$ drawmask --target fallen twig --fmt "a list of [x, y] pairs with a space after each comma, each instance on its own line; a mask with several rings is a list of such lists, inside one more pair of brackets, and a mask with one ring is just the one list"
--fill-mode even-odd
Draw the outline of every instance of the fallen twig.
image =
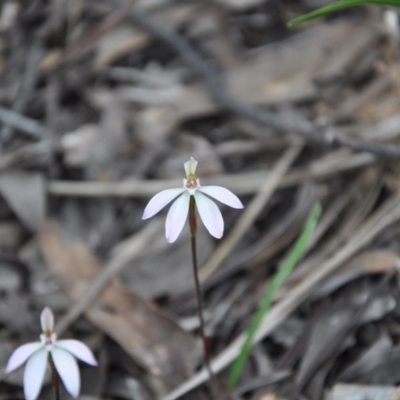
[[36, 140], [44, 139], [48, 134], [47, 128], [37, 121], [27, 117], [15, 111], [0, 107], [0, 120], [4, 123], [12, 127], [20, 130], [28, 134], [32, 138]]
[[[26, 68], [20, 91], [11, 111], [16, 113], [15, 117], [17, 121], [17, 114], [25, 112], [25, 107], [32, 97], [38, 76], [39, 66], [42, 54], [42, 50], [38, 45], [34, 45], [28, 54]], [[4, 113], [2, 119], [4, 124], [0, 132], [0, 137], [3, 144], [9, 140], [13, 132], [13, 128], [17, 127], [25, 132], [33, 134], [35, 139], [43, 138], [46, 128], [42, 128], [38, 125], [30, 132], [26, 130], [7, 122], [7, 116], [9, 121], [13, 119], [7, 113], [6, 117]], [[23, 126], [27, 126], [25, 122]]]
[[[49, 181], [47, 185], [47, 190], [50, 195], [57, 196], [96, 197], [126, 197], [147, 198], [162, 190], [181, 185], [181, 181], [176, 179], [166, 180], [149, 180], [132, 179], [120, 182], [74, 181]], [[328, 168], [321, 168], [318, 170], [314, 168], [305, 171], [291, 172], [281, 178], [278, 184], [278, 188], [283, 188], [290, 187], [304, 183], [311, 180], [322, 180], [339, 172], [351, 171], [358, 168], [375, 163], [376, 161], [375, 157], [367, 153], [363, 153], [347, 157], [346, 159]], [[271, 175], [270, 171], [262, 171], [264, 170], [231, 175], [222, 175], [211, 177], [201, 179], [202, 184], [213, 185], [223, 185], [229, 189], [240, 195], [252, 194], [257, 191], [266, 179]], [[1, 157], [0, 159], [0, 171], [1, 169]]]

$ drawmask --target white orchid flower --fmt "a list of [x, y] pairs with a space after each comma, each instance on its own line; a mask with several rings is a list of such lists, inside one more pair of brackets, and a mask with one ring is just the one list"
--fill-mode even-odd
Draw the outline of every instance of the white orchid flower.
[[77, 362], [74, 356], [83, 361], [93, 366], [97, 366], [97, 362], [89, 348], [83, 343], [77, 340], [57, 340], [57, 335], [53, 332], [54, 322], [54, 317], [50, 308], [46, 307], [41, 314], [41, 325], [43, 333], [40, 336], [40, 342], [36, 342], [25, 344], [17, 348], [11, 356], [6, 367], [6, 373], [11, 372], [27, 362], [24, 373], [24, 392], [26, 400], [36, 400], [42, 387], [49, 355], [50, 355], [57, 371], [66, 389], [74, 398], [78, 397], [80, 390], [80, 375]]
[[146, 206], [142, 219], [147, 219], [152, 217], [173, 200], [178, 197], [171, 206], [167, 216], [165, 228], [167, 241], [171, 243], [177, 239], [182, 230], [188, 216], [190, 197], [194, 196], [195, 201], [200, 217], [210, 234], [217, 238], [221, 238], [224, 230], [224, 222], [220, 211], [217, 205], [208, 196], [212, 197], [224, 204], [237, 209], [244, 208], [238, 197], [225, 188], [217, 186], [201, 186], [200, 182], [195, 173], [198, 162], [192, 158], [184, 164], [187, 179], [183, 179], [183, 188], [168, 189], [160, 192], [153, 197]]

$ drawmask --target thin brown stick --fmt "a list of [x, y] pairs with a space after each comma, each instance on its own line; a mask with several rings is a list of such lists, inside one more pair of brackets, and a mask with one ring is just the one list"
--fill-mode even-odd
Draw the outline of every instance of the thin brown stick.
[[51, 356], [49, 358], [49, 363], [51, 371], [52, 381], [54, 393], [55, 400], [61, 400], [61, 394], [59, 378], [58, 374]]
[[200, 332], [202, 339], [205, 365], [210, 377], [210, 388], [212, 399], [217, 399], [218, 389], [216, 378], [211, 368], [211, 357], [208, 339], [205, 333], [204, 308], [199, 276], [198, 269], [196, 239], [197, 226], [195, 206], [195, 200], [193, 196], [190, 197], [189, 214], [189, 222], [191, 237], [191, 243], [192, 261], [196, 295], [197, 300], [198, 312], [200, 323]]

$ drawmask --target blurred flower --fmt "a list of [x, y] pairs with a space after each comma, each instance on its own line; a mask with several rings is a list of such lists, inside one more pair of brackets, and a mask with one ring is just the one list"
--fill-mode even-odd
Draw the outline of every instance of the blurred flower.
[[244, 207], [238, 197], [228, 190], [222, 187], [216, 186], [201, 186], [195, 174], [196, 169], [198, 162], [191, 157], [190, 160], [184, 164], [186, 175], [186, 179], [184, 179], [182, 188], [169, 189], [162, 191], [154, 196], [146, 206], [142, 219], [147, 219], [153, 216], [178, 196], [170, 208], [167, 216], [165, 228], [167, 241], [171, 243], [175, 241], [182, 230], [187, 218], [189, 209], [190, 197], [194, 196], [195, 201], [200, 217], [210, 234], [217, 238], [222, 238], [224, 227], [224, 222], [220, 211], [215, 203], [208, 196], [212, 197], [221, 202], [231, 207], [239, 209]]
[[46, 307], [41, 314], [41, 325], [43, 333], [40, 336], [40, 342], [35, 342], [26, 344], [19, 347], [14, 351], [9, 360], [6, 369], [6, 374], [18, 368], [27, 361], [24, 373], [24, 391], [26, 400], [34, 400], [38, 397], [44, 378], [49, 355], [50, 355], [56, 369], [67, 391], [75, 398], [79, 395], [80, 389], [80, 376], [78, 366], [74, 356], [91, 365], [96, 366], [97, 362], [94, 357], [90, 349], [83, 343], [77, 340], [57, 340], [57, 335], [53, 332], [54, 322], [54, 317], [50, 308]]

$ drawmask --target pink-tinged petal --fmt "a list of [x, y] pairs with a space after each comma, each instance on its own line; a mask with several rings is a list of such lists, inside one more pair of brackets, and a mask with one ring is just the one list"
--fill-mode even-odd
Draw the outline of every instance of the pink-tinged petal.
[[54, 324], [54, 316], [52, 311], [49, 307], [45, 307], [42, 312], [40, 317], [42, 330], [45, 333], [49, 333], [53, 332]]
[[175, 242], [182, 230], [187, 218], [189, 206], [190, 196], [186, 190], [172, 205], [168, 213], [165, 226], [166, 232], [166, 238], [169, 243]]
[[189, 161], [185, 163], [184, 164], [185, 171], [186, 175], [186, 177], [194, 176], [195, 174], [198, 162], [192, 157], [191, 157]]
[[217, 205], [210, 199], [199, 191], [196, 191], [195, 195], [196, 205], [200, 216], [204, 224], [211, 235], [217, 238], [221, 238], [223, 234], [224, 228], [224, 222], [220, 211]]
[[80, 390], [80, 376], [78, 367], [76, 359], [67, 351], [63, 349], [57, 347], [53, 347], [51, 351], [51, 355], [55, 366], [60, 377], [66, 389], [71, 396], [75, 398], [78, 397]]
[[214, 198], [222, 203], [227, 205], [233, 208], [240, 209], [244, 207], [243, 205], [237, 196], [227, 189], [222, 187], [216, 186], [201, 186], [198, 190], [207, 195]]
[[150, 200], [145, 209], [142, 218], [144, 220], [150, 218], [156, 214], [169, 203], [180, 194], [184, 192], [185, 188], [177, 188], [173, 189], [169, 189], [162, 191], [157, 194]]
[[59, 348], [66, 350], [79, 359], [85, 362], [90, 365], [94, 366], [98, 365], [96, 360], [92, 352], [87, 345], [77, 340], [71, 339], [66, 340], [61, 340], [57, 341], [55, 346]]
[[21, 346], [16, 349], [12, 354], [7, 364], [5, 373], [8, 373], [16, 369], [26, 362], [29, 357], [38, 350], [44, 346], [39, 342], [35, 342], [33, 343], [29, 343]]
[[24, 392], [26, 400], [36, 400], [40, 392], [43, 382], [45, 374], [48, 358], [48, 351], [44, 348], [43, 348], [33, 354], [29, 359], [26, 365], [24, 373]]

